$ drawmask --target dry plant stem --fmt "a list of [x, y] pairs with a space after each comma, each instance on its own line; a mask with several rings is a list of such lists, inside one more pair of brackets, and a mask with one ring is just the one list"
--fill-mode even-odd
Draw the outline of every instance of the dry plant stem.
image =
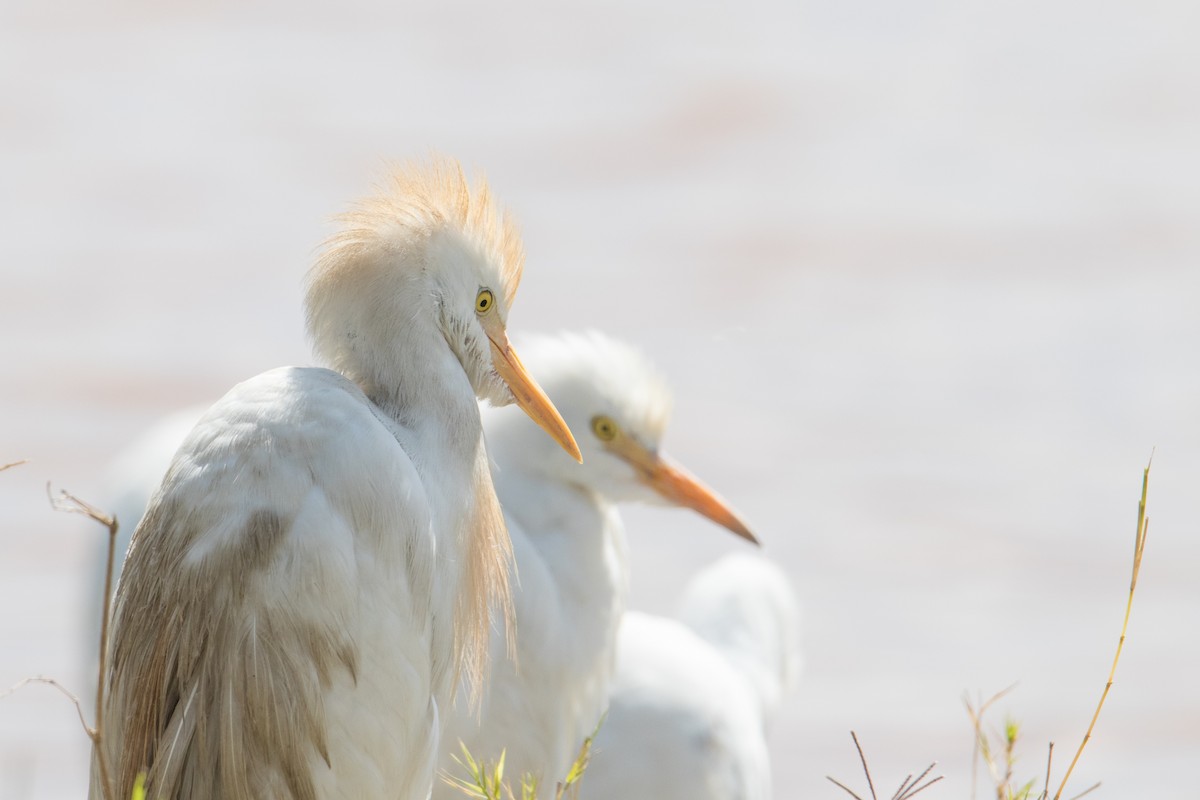
[[874, 789], [867, 762], [861, 746], [854, 731], [851, 731], [851, 735], [858, 752], [868, 783], [868, 786], [871, 794], [872, 800], [877, 800], [876, 794]]
[[[919, 786], [917, 785], [937, 766], [935, 762], [930, 765], [914, 779], [911, 773], [904, 779], [895, 793], [891, 796], [891, 800], [909, 800], [916, 795], [941, 780], [945, 776], [938, 776]], [[877, 800], [877, 798], [869, 771], [866, 758], [855, 732], [851, 731], [851, 735], [854, 742], [868, 782], [872, 800]], [[828, 780], [840, 788], [856, 800], [864, 800], [860, 796], [844, 784], [831, 776], [826, 776]]]
[[841, 788], [856, 800], [862, 800], [862, 798], [857, 794], [839, 781], [830, 776], [826, 776], [828, 780]]
[[944, 776], [937, 776], [921, 786], [908, 793], [906, 797], [910, 798], [936, 783], [943, 780]]
[[1049, 786], [1051, 771], [1051, 766], [1054, 746], [1054, 742], [1050, 742], [1048, 748], [1047, 764], [1045, 774], [1045, 782], [1043, 791], [1039, 797], [1039, 800], [1046, 800], [1049, 795]]
[[991, 696], [985, 703], [981, 701], [978, 710], [972, 706], [969, 697], [964, 696], [964, 702], [975, 732], [975, 738], [972, 761], [971, 790], [971, 798], [974, 800], [977, 783], [977, 765], [981, 757], [987, 766], [994, 783], [997, 787], [997, 797], [1003, 800], [1002, 785], [997, 765], [991, 753], [986, 734], [982, 727], [982, 719], [989, 708], [1016, 688], [1017, 684], [1015, 683]]
[[904, 794], [897, 798], [897, 800], [908, 800], [936, 783], [942, 780], [945, 776], [937, 776], [926, 783], [918, 787], [912, 788]]
[[904, 798], [911, 797], [936, 782], [942, 779], [943, 775], [933, 779], [919, 788], [915, 788], [932, 770], [936, 765], [935, 761], [913, 780], [911, 775], [907, 777], [893, 796], [891, 800], [904, 800]]
[[[47, 482], [47, 494], [54, 509], [61, 512], [83, 514], [108, 528], [108, 542], [101, 629], [95, 715], [95, 727], [83, 726], [93, 742], [103, 792], [106, 800], [115, 800], [116, 796], [102, 746], [104, 695], [104, 681], [107, 665], [107, 648], [109, 633], [109, 619], [111, 611], [112, 585], [116, 540], [119, 525], [115, 515], [106, 514], [90, 504], [65, 491], [60, 491], [56, 497], [52, 492], [51, 487]], [[83, 717], [80, 709], [81, 722]]]
[[1125, 640], [1148, 529], [1148, 519], [1146, 515], [1146, 504], [1150, 466], [1149, 462], [1144, 471], [1141, 495], [1138, 508], [1137, 527], [1131, 581], [1119, 640], [1106, 684], [1083, 739], [1071, 762], [1057, 791], [1054, 796], [1054, 800], [1059, 800], [1076, 765], [1092, 735], [1098, 717], [1114, 681], [1115, 672], [1119, 661]]
[[48, 685], [57, 690], [65, 696], [74, 704], [82, 726], [90, 738], [95, 731], [87, 724], [79, 698], [53, 678], [42, 676], [36, 676], [23, 679], [8, 689], [0, 693], [0, 699], [13, 694], [25, 686], [32, 684], [41, 684]]
[[23, 464], [28, 463], [28, 459], [22, 459], [17, 461], [8, 463], [0, 466], [0, 473], [6, 470]]
[[1074, 796], [1071, 800], [1078, 800], [1086, 795], [1099, 788], [1101, 784], [1097, 782], [1082, 792]]

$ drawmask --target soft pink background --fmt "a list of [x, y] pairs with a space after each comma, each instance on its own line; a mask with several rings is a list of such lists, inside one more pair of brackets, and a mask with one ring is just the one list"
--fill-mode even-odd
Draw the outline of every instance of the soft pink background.
[[[1200, 6], [1192, 2], [672, 2], [643, 0], [568, 10], [563, 3], [172, 3], [11, 1], [0, 7], [0, 461], [32, 459], [0, 477], [0, 687], [39, 673], [82, 686], [83, 616], [99, 529], [48, 509], [45, 481], [100, 500], [106, 461], [161, 413], [218, 396], [234, 382], [273, 365], [310, 362], [299, 311], [301, 277], [333, 214], [364, 190], [384, 160], [444, 151], [483, 169], [523, 223], [530, 258], [512, 330], [594, 326], [638, 342], [668, 373], [678, 395], [669, 449], [734, 502], [794, 579], [805, 605], [803, 682], [771, 730], [778, 798], [839, 798], [826, 773], [863, 788], [848, 730], [860, 732], [882, 791], [935, 758], [948, 779], [925, 797], [967, 798], [971, 739], [960, 696], [1021, 684], [1001, 708], [1026, 723], [1021, 775], [1040, 771], [1047, 739], [1058, 741], [1060, 776], [1104, 684], [1123, 611], [1141, 469], [1155, 446], [1149, 548], [1125, 659], [1075, 788], [1103, 779], [1102, 797], [1195, 798], [1200, 746], [1200, 214]], [[89, 751], [71, 707], [48, 689], [34, 687], [0, 701], [0, 799], [81, 797]], [[665, 612], [693, 569], [741, 544], [689, 513], [635, 509], [628, 512], [637, 606]]]

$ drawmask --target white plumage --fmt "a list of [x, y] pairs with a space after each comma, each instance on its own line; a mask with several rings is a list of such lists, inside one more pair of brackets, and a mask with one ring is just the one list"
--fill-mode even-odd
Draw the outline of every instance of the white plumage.
[[703, 570], [689, 583], [677, 620], [629, 611], [623, 618], [617, 644], [617, 669], [607, 718], [594, 743], [592, 761], [580, 786], [582, 800], [769, 800], [772, 795], [765, 727], [783, 695], [795, 684], [801, 666], [797, 644], [799, 611], [792, 589], [779, 569], [761, 557], [732, 554]]
[[[146, 768], [148, 796], [158, 798], [425, 798], [430, 789], [439, 746], [440, 710], [447, 707], [460, 672], [480, 674], [486, 659], [489, 602], [506, 597], [508, 541], [491, 484], [476, 396], [502, 405], [514, 400], [577, 456], [570, 433], [509, 348], [504, 325], [523, 262], [515, 228], [498, 214], [483, 183], [471, 188], [456, 165], [444, 161], [429, 168], [397, 172], [388, 188], [356, 207], [310, 274], [307, 300], [309, 328], [319, 357], [333, 369], [283, 367], [237, 385], [203, 416], [181, 446], [133, 539], [116, 596], [109, 663], [105, 753], [116, 797], [128, 797], [135, 773]], [[99, 796], [100, 764], [94, 759], [92, 796]]]
[[[658, 452], [671, 406], [665, 382], [636, 350], [597, 333], [539, 338], [521, 343], [527, 362], [578, 437], [584, 460], [579, 465], [547, 444], [527, 420], [507, 409], [485, 409], [484, 416], [495, 481], [513, 543], [517, 577], [513, 582], [515, 617], [515, 661], [504, 658], [504, 635], [494, 636], [492, 668], [479, 717], [460, 703], [448, 722], [441, 766], [452, 774], [462, 774], [450, 758], [461, 736], [476, 759], [495, 760], [506, 750], [505, 772], [515, 783], [526, 771], [540, 778], [540, 797], [552, 797], [556, 782], [564, 777], [584, 737], [593, 731], [606, 705], [613, 666], [614, 643], [627, 592], [627, 561], [624, 535], [615, 503], [633, 501], [690, 506], [752, 541], [749, 530], [717, 497]], [[434, 796], [448, 800], [462, 795], [450, 786], [436, 786]]]
[[[695, 483], [690, 495], [663, 482], [650, 478], [647, 456], [657, 452], [670, 411], [670, 392], [651, 364], [633, 348], [597, 333], [532, 338], [521, 344], [527, 363], [578, 435], [585, 462], [576, 464], [514, 408], [481, 408], [496, 484], [511, 534], [518, 579], [513, 582], [517, 662], [507, 659], [505, 635], [497, 630], [492, 643], [493, 659], [479, 716], [461, 700], [450, 716], [440, 755], [443, 770], [459, 770], [450, 758], [461, 735], [476, 756], [495, 759], [504, 748], [509, 779], [527, 770], [542, 776], [544, 797], [563, 776], [583, 737], [592, 731], [609, 701], [618, 624], [622, 647], [617, 688], [589, 773], [582, 784], [584, 797], [651, 797], [682, 780], [723, 773], [747, 781], [767, 773], [762, 721], [795, 670], [794, 613], [786, 585], [767, 568], [763, 580], [747, 575], [740, 603], [723, 600], [739, 582], [723, 578], [712, 591], [695, 588], [686, 607], [695, 623], [743, 654], [737, 658], [755, 678], [756, 691], [723, 654], [680, 622], [630, 613], [621, 624], [628, 582], [624, 532], [614, 504], [625, 501], [689, 503], [744, 536], [749, 533], [731, 512]], [[146, 499], [142, 488], [156, 481], [198, 411], [192, 409], [169, 417], [119, 459], [116, 472], [131, 519], [136, 519]], [[615, 425], [626, 445], [618, 456], [597, 433], [599, 419]], [[433, 792], [439, 798], [457, 798], [460, 793], [438, 781]], [[694, 749], [691, 734], [697, 733], [713, 747]], [[628, 438], [644, 446], [639, 468], [637, 450], [628, 447]], [[612, 786], [615, 793], [594, 791], [602, 785]], [[694, 588], [713, 583], [697, 577]]]

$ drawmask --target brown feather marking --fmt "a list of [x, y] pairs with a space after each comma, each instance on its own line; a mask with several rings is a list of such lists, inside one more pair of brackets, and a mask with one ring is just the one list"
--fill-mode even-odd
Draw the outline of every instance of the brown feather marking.
[[148, 797], [164, 798], [219, 796], [238, 799], [271, 796], [316, 800], [308, 759], [314, 751], [329, 763], [322, 696], [339, 664], [356, 675], [356, 651], [333, 620], [300, 619], [285, 600], [272, 604], [260, 590], [255, 575], [273, 565], [291, 524], [269, 509], [250, 513], [241, 532], [194, 564], [183, 560], [202, 529], [191, 514], [181, 513], [173, 501], [154, 503], [136, 537], [119, 591], [115, 616], [107, 746], [116, 763], [118, 794], [128, 797], [136, 774], [146, 768]]
[[274, 558], [286, 531], [283, 520], [272, 509], [260, 509], [251, 513], [241, 536], [228, 544], [234, 552], [230, 554], [231, 558], [241, 557], [245, 559], [247, 568], [251, 570], [265, 569]]

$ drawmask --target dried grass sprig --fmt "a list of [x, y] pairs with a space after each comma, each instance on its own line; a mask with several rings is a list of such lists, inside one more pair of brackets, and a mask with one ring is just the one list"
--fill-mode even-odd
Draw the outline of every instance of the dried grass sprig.
[[[103, 602], [95, 712], [95, 725], [90, 727], [84, 723], [84, 730], [92, 741], [98, 769], [100, 773], [101, 789], [105, 800], [115, 800], [116, 796], [102, 744], [104, 714], [105, 682], [112, 596], [112, 585], [115, 557], [116, 541], [119, 525], [116, 515], [106, 513], [63, 489], [56, 496], [47, 482], [47, 494], [53, 509], [60, 512], [81, 514], [103, 525], [108, 531], [108, 540]], [[79, 708], [80, 718], [83, 723], [82, 708]], [[79, 704], [76, 698], [77, 709]]]
[[[929, 780], [925, 784], [920, 784], [936, 765], [934, 761], [914, 779], [911, 772], [902, 782], [899, 787], [891, 797], [891, 800], [909, 800], [934, 784], [942, 780], [944, 776], [938, 776]], [[855, 732], [851, 730], [851, 736], [853, 740], [865, 775], [872, 800], [878, 800], [870, 773], [866, 756]], [[826, 776], [828, 780], [857, 800], [864, 800], [860, 796], [841, 782], [831, 776]]]
[[[1107, 680], [1086, 732], [1054, 796], [1054, 800], [1060, 800], [1072, 773], [1091, 737], [1099, 715], [1112, 686], [1125, 641], [1147, 536], [1149, 520], [1146, 512], [1149, 475], [1153, 457], [1152, 452], [1150, 461], [1144, 469], [1141, 495], [1139, 499], [1131, 578], [1120, 636]], [[1084, 792], [1090, 792], [1094, 786]]]
[[[81, 514], [103, 525], [108, 531], [107, 567], [103, 601], [103, 618], [99, 646], [100, 656], [98, 672], [94, 726], [88, 725], [79, 698], [53, 678], [42, 676], [26, 678], [0, 694], [1, 699], [31, 684], [49, 685], [67, 697], [75, 707], [82, 727], [92, 742], [100, 775], [101, 789], [104, 800], [115, 800], [115, 795], [101, 744], [103, 735], [104, 682], [109, 631], [108, 624], [111, 608], [112, 580], [115, 557], [115, 544], [119, 525], [115, 515], [105, 513], [96, 507], [65, 491], [55, 494], [47, 482], [47, 494], [53, 509], [60, 512]], [[0, 465], [0, 472], [24, 464], [26, 459]]]

